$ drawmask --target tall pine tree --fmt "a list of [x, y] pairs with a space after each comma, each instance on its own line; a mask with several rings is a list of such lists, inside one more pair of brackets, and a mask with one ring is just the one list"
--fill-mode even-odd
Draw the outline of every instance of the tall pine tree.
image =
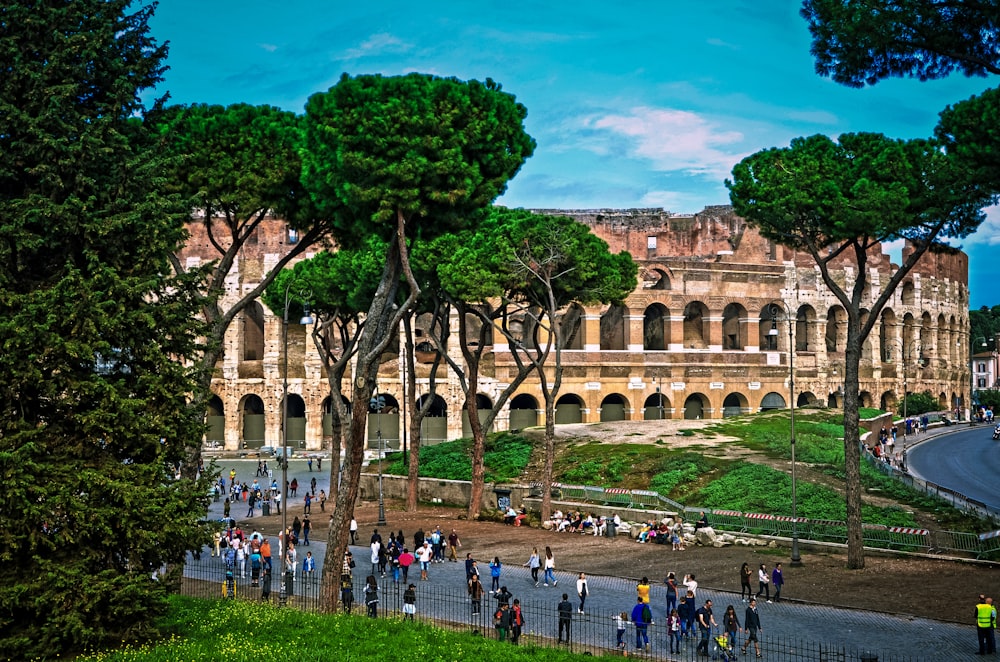
[[157, 191], [162, 169], [139, 95], [160, 81], [166, 49], [148, 35], [152, 3], [133, 8], [129, 0], [49, 0], [11, 3], [0, 8], [0, 420], [0, 650], [13, 657], [47, 657], [142, 637], [163, 609], [168, 584], [159, 571], [208, 539], [199, 522], [205, 511], [206, 484], [173, 478], [176, 462], [161, 439], [197, 439], [201, 422], [181, 415], [193, 382], [189, 367], [199, 332], [190, 295], [195, 285], [172, 277], [166, 257], [182, 242], [185, 209]]

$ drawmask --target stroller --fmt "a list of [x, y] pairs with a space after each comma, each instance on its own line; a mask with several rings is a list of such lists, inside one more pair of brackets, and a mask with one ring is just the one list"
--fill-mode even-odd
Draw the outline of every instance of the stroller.
[[712, 650], [711, 659], [723, 662], [734, 662], [737, 658], [734, 644], [725, 632], [721, 632], [712, 636]]

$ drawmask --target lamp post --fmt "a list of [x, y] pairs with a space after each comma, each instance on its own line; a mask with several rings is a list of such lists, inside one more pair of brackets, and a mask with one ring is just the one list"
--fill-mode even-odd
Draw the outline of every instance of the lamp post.
[[777, 337], [777, 317], [779, 312], [784, 311], [788, 330], [789, 383], [790, 435], [792, 502], [792, 542], [790, 563], [794, 567], [802, 565], [798, 542], [796, 490], [796, 448], [795, 419], [794, 415], [795, 405], [794, 370], [794, 330], [789, 308], [783, 301], [780, 306], [776, 304], [771, 304], [772, 327], [768, 335]]
[[[287, 571], [286, 564], [288, 540], [287, 531], [287, 515], [289, 504], [287, 491], [288, 441], [288, 338], [289, 312], [294, 297], [305, 299], [309, 293], [307, 289], [293, 292], [294, 278], [288, 284], [285, 291], [282, 326], [283, 363], [282, 416], [281, 422], [282, 432], [282, 442], [280, 460], [282, 471], [282, 483], [280, 488], [281, 500], [285, 506], [281, 511], [281, 549], [279, 591], [279, 604], [285, 604], [287, 597]], [[303, 325], [313, 323], [314, 319], [309, 315], [308, 304], [303, 303], [304, 314], [298, 323]]]
[[379, 488], [378, 509], [378, 519], [377, 524], [384, 527], [387, 523], [385, 517], [382, 464], [383, 450], [383, 438], [381, 428], [381, 413], [385, 405], [384, 398], [378, 395], [376, 389], [376, 395], [371, 398], [370, 405], [370, 410], [374, 412], [379, 416], [377, 430], [378, 452], [378, 484]]
[[907, 434], [906, 421], [908, 421], [908, 404], [907, 400], [908, 392], [908, 363], [913, 357], [915, 347], [918, 357], [917, 361], [918, 367], [922, 365], [922, 360], [920, 356], [921, 351], [919, 343], [920, 339], [914, 339], [908, 344], [904, 344], [904, 340], [890, 339], [887, 344], [894, 344], [898, 343], [902, 352], [902, 364], [901, 368], [903, 373], [903, 403], [904, 425], [904, 438]]

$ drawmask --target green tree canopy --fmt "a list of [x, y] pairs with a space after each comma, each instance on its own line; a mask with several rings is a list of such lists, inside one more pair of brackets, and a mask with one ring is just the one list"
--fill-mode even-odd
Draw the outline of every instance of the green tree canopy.
[[[409, 262], [410, 242], [428, 240], [437, 235], [469, 227], [484, 216], [488, 208], [533, 151], [535, 143], [524, 130], [525, 108], [493, 82], [463, 81], [420, 74], [395, 77], [345, 75], [329, 91], [311, 96], [306, 107], [306, 143], [303, 151], [304, 181], [321, 216], [331, 219], [339, 246], [354, 247], [373, 234], [387, 244], [386, 259], [358, 341], [351, 401], [367, 403], [372, 395], [380, 356], [421, 292]], [[365, 440], [366, 410], [354, 406], [347, 443], [344, 478], [331, 525], [324, 573], [330, 573], [322, 602], [329, 610], [336, 607], [335, 576], [347, 542], [347, 525], [357, 496]]]
[[811, 52], [816, 59], [816, 72], [844, 85], [859, 87], [892, 77], [915, 77], [922, 81], [945, 77], [957, 70], [968, 76], [983, 76], [1000, 73], [1000, 45], [998, 41], [1000, 26], [1000, 5], [991, 1], [894, 0], [804, 0], [801, 14], [807, 20], [813, 39]]
[[490, 203], [505, 190], [507, 184], [534, 150], [535, 141], [522, 130], [527, 110], [489, 78], [485, 83], [413, 73], [396, 77], [343, 75], [338, 84], [325, 93], [313, 95], [307, 103], [308, 133], [304, 155], [305, 179], [323, 215], [337, 219], [336, 236], [344, 245], [374, 232], [386, 239], [395, 231], [398, 213], [416, 225], [408, 230], [419, 238], [460, 229], [483, 217]]
[[[823, 281], [847, 312], [844, 414], [849, 567], [864, 567], [861, 527], [860, 457], [858, 421], [859, 369], [862, 346], [895, 289], [928, 250], [948, 250], [936, 244], [940, 236], [963, 237], [974, 231], [983, 220], [982, 208], [994, 201], [991, 189], [971, 182], [966, 169], [948, 152], [928, 140], [895, 141], [879, 134], [843, 134], [837, 143], [825, 136], [794, 139], [789, 147], [767, 149], [746, 158], [734, 167], [732, 180], [726, 182], [734, 208], [766, 237], [810, 254], [819, 268]], [[869, 251], [878, 250], [881, 242], [899, 238], [909, 239], [911, 251], [874, 297], [867, 296]], [[842, 282], [831, 270], [831, 266], [847, 257], [858, 267], [853, 282]]]
[[0, 646], [10, 658], [52, 658], [146, 637], [164, 608], [168, 582], [153, 575], [209, 540], [198, 520], [204, 517], [208, 480], [174, 480], [177, 456], [161, 439], [195, 444], [202, 432], [200, 417], [184, 416], [186, 396], [194, 389], [187, 361], [197, 353], [196, 337], [202, 333], [192, 295], [196, 281], [171, 275], [168, 258], [182, 243], [186, 204], [155, 189], [165, 166], [144, 121], [139, 94], [159, 82], [165, 50], [147, 34], [152, 4], [133, 11], [129, 0], [76, 0], [72, 2], [7, 4], [0, 12], [0, 183], [0, 429], [0, 478], [4, 486], [0, 511]]

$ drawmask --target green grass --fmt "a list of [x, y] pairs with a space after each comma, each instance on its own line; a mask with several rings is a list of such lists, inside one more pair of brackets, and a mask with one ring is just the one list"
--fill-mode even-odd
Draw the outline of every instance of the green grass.
[[[522, 436], [506, 432], [487, 435], [484, 446], [484, 462], [486, 469], [486, 482], [511, 482], [519, 479], [527, 466], [532, 450], [532, 443]], [[471, 439], [462, 439], [454, 441], [420, 447], [420, 476], [449, 480], [471, 480], [471, 465], [472, 443]], [[388, 473], [396, 475], [406, 475], [409, 469], [403, 465], [401, 452], [388, 455], [387, 464], [384, 470]]]
[[859, 419], [864, 420], [878, 417], [886, 413], [885, 411], [877, 408], [865, 407], [859, 407]]
[[542, 658], [559, 662], [581, 660], [583, 656], [556, 649], [524, 645], [516, 647], [480, 636], [449, 631], [422, 623], [402, 623], [398, 618], [372, 619], [356, 615], [319, 615], [242, 601], [214, 601], [176, 596], [171, 599], [171, 608], [160, 624], [166, 635], [163, 640], [80, 656], [78, 660], [100, 662], [215, 662], [222, 660], [331, 660], [357, 662], [399, 658], [424, 661], [477, 659], [482, 660], [502, 659], [517, 662]]

